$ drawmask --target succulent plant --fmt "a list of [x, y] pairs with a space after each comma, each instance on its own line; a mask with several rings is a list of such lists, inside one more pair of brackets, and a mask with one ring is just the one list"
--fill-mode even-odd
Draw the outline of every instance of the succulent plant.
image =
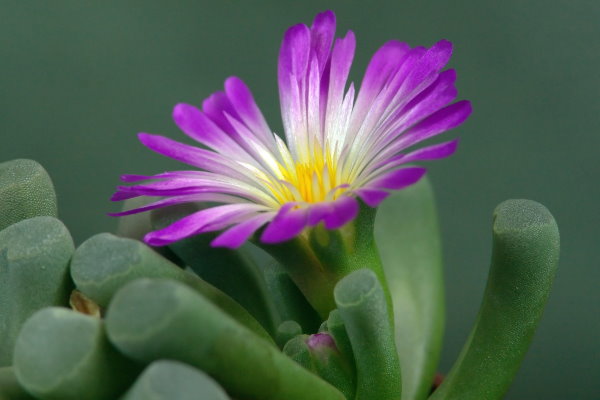
[[[194, 236], [164, 248], [150, 248], [138, 238], [191, 210], [175, 206], [150, 215], [125, 217], [116, 233], [98, 233], [75, 248], [68, 230], [57, 217], [56, 196], [50, 179], [40, 164], [26, 159], [0, 163], [0, 399], [171, 399], [402, 400], [500, 399], [507, 390], [532, 339], [552, 285], [558, 261], [559, 235], [555, 221], [544, 205], [528, 200], [506, 200], [494, 210], [492, 222], [493, 253], [488, 281], [477, 320], [454, 366], [437, 389], [431, 392], [440, 352], [444, 313], [441, 247], [432, 188], [426, 180], [395, 194], [379, 208], [374, 231], [387, 289], [369, 264], [349, 272], [336, 282], [333, 292], [334, 309], [324, 317], [313, 308], [280, 263], [250, 243], [237, 250], [210, 248], [210, 240]], [[331, 249], [323, 248], [329, 258], [335, 256]]]

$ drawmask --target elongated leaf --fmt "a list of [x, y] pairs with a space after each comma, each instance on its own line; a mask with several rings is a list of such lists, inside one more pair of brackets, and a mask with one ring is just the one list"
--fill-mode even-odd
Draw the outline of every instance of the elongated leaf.
[[416, 400], [425, 398], [428, 394], [435, 374], [440, 355], [444, 320], [444, 293], [440, 236], [433, 192], [429, 182], [424, 178], [418, 183], [393, 195], [383, 203], [378, 212], [375, 227], [375, 235], [393, 301], [396, 334], [396, 344], [402, 368], [403, 400]]
[[11, 366], [14, 343], [23, 324], [35, 311], [47, 306], [58, 305], [67, 305], [72, 286], [68, 270], [69, 261], [74, 250], [72, 237], [62, 222], [53, 217], [39, 216], [18, 222], [0, 231], [0, 366]]
[[35, 161], [26, 159], [18, 159], [0, 163], [0, 231], [10, 225], [22, 220], [38, 216], [57, 216], [57, 203], [53, 184], [48, 174], [42, 166]]
[[193, 367], [179, 362], [167, 360], [161, 360], [153, 363], [148, 366], [136, 381], [132, 387], [122, 399], [123, 400], [228, 400], [229, 398], [223, 389], [211, 378], [203, 372]]
[[171, 359], [181, 361], [201, 369], [212, 376], [233, 396], [245, 399], [266, 400], [343, 400], [344, 396], [332, 386], [304, 369], [268, 343], [238, 323], [203, 297], [185, 285], [169, 280], [140, 279], [127, 285], [116, 294], [109, 307], [106, 319], [107, 329], [110, 340], [126, 355], [142, 362], [149, 362], [161, 359]]
[[528, 348], [546, 303], [557, 268], [559, 253], [559, 231], [553, 217], [543, 205], [529, 200], [507, 200], [499, 205], [494, 212], [492, 261], [486, 289], [475, 325], [459, 357], [441, 386], [432, 395], [431, 400], [496, 400], [502, 398], [510, 385]]
[[153, 278], [166, 278], [176, 280], [186, 284], [208, 299], [238, 321], [266, 340], [272, 342], [271, 338], [261, 325], [240, 305], [229, 296], [192, 273], [181, 269], [137, 240], [118, 237], [108, 233], [101, 233], [90, 238], [80, 245], [75, 252], [71, 264], [71, 275], [77, 287], [80, 291], [103, 307], [107, 306], [114, 294], [122, 287], [128, 283], [140, 277]]
[[14, 366], [18, 381], [31, 393], [41, 399], [82, 400], [113, 400], [130, 384], [139, 371], [133, 362], [126, 359], [112, 347], [105, 337], [102, 320], [63, 308], [51, 307], [37, 312], [25, 323], [15, 346]]

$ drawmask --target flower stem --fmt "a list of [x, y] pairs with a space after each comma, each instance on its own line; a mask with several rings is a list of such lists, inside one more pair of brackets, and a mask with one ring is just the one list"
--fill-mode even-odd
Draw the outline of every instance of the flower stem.
[[379, 254], [374, 238], [374, 224], [376, 209], [362, 205], [358, 216], [354, 221], [336, 230], [327, 230], [324, 226], [320, 225], [310, 229], [302, 235], [290, 241], [275, 245], [258, 244], [280, 262], [310, 303], [324, 320], [336, 306], [333, 296], [333, 289], [339, 280], [358, 269], [367, 268], [373, 271], [380, 281], [386, 300], [390, 321], [393, 326], [393, 313], [392, 302]]

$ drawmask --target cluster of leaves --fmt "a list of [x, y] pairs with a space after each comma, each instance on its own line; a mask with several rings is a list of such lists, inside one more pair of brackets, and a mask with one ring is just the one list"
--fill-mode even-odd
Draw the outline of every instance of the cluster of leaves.
[[50, 178], [40, 165], [27, 159], [0, 163], [0, 390], [0, 399], [220, 399], [293, 400], [366, 399], [395, 400], [495, 399], [501, 397], [509, 385], [528, 346], [550, 289], [558, 257], [558, 233], [553, 218], [543, 206], [529, 201], [508, 201], [499, 206], [494, 215], [494, 250], [489, 280], [477, 321], [461, 355], [441, 387], [429, 396], [441, 348], [444, 310], [440, 244], [432, 190], [426, 181], [398, 194], [379, 210], [376, 235], [392, 297], [393, 313], [389, 307], [379, 280], [370, 269], [359, 269], [339, 281], [334, 290], [336, 307], [323, 322], [278, 263], [250, 244], [238, 251], [209, 248], [210, 236], [193, 237], [161, 249], [151, 249], [137, 239], [151, 228], [161, 227], [191, 210], [176, 208], [122, 219], [117, 234], [101, 233], [90, 238], [76, 248], [66, 227], [57, 217], [56, 197]]

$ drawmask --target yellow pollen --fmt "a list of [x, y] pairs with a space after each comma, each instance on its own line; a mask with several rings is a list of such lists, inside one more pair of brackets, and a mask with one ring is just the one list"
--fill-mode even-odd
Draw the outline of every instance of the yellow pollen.
[[292, 165], [279, 165], [280, 182], [268, 182], [274, 196], [280, 204], [295, 201], [314, 203], [333, 200], [339, 197], [346, 189], [341, 187], [332, 192], [335, 187], [345, 183], [338, 181], [337, 174], [337, 164], [332, 158], [329, 152], [325, 152], [315, 148], [315, 153], [311, 159], [307, 162], [296, 162]]

